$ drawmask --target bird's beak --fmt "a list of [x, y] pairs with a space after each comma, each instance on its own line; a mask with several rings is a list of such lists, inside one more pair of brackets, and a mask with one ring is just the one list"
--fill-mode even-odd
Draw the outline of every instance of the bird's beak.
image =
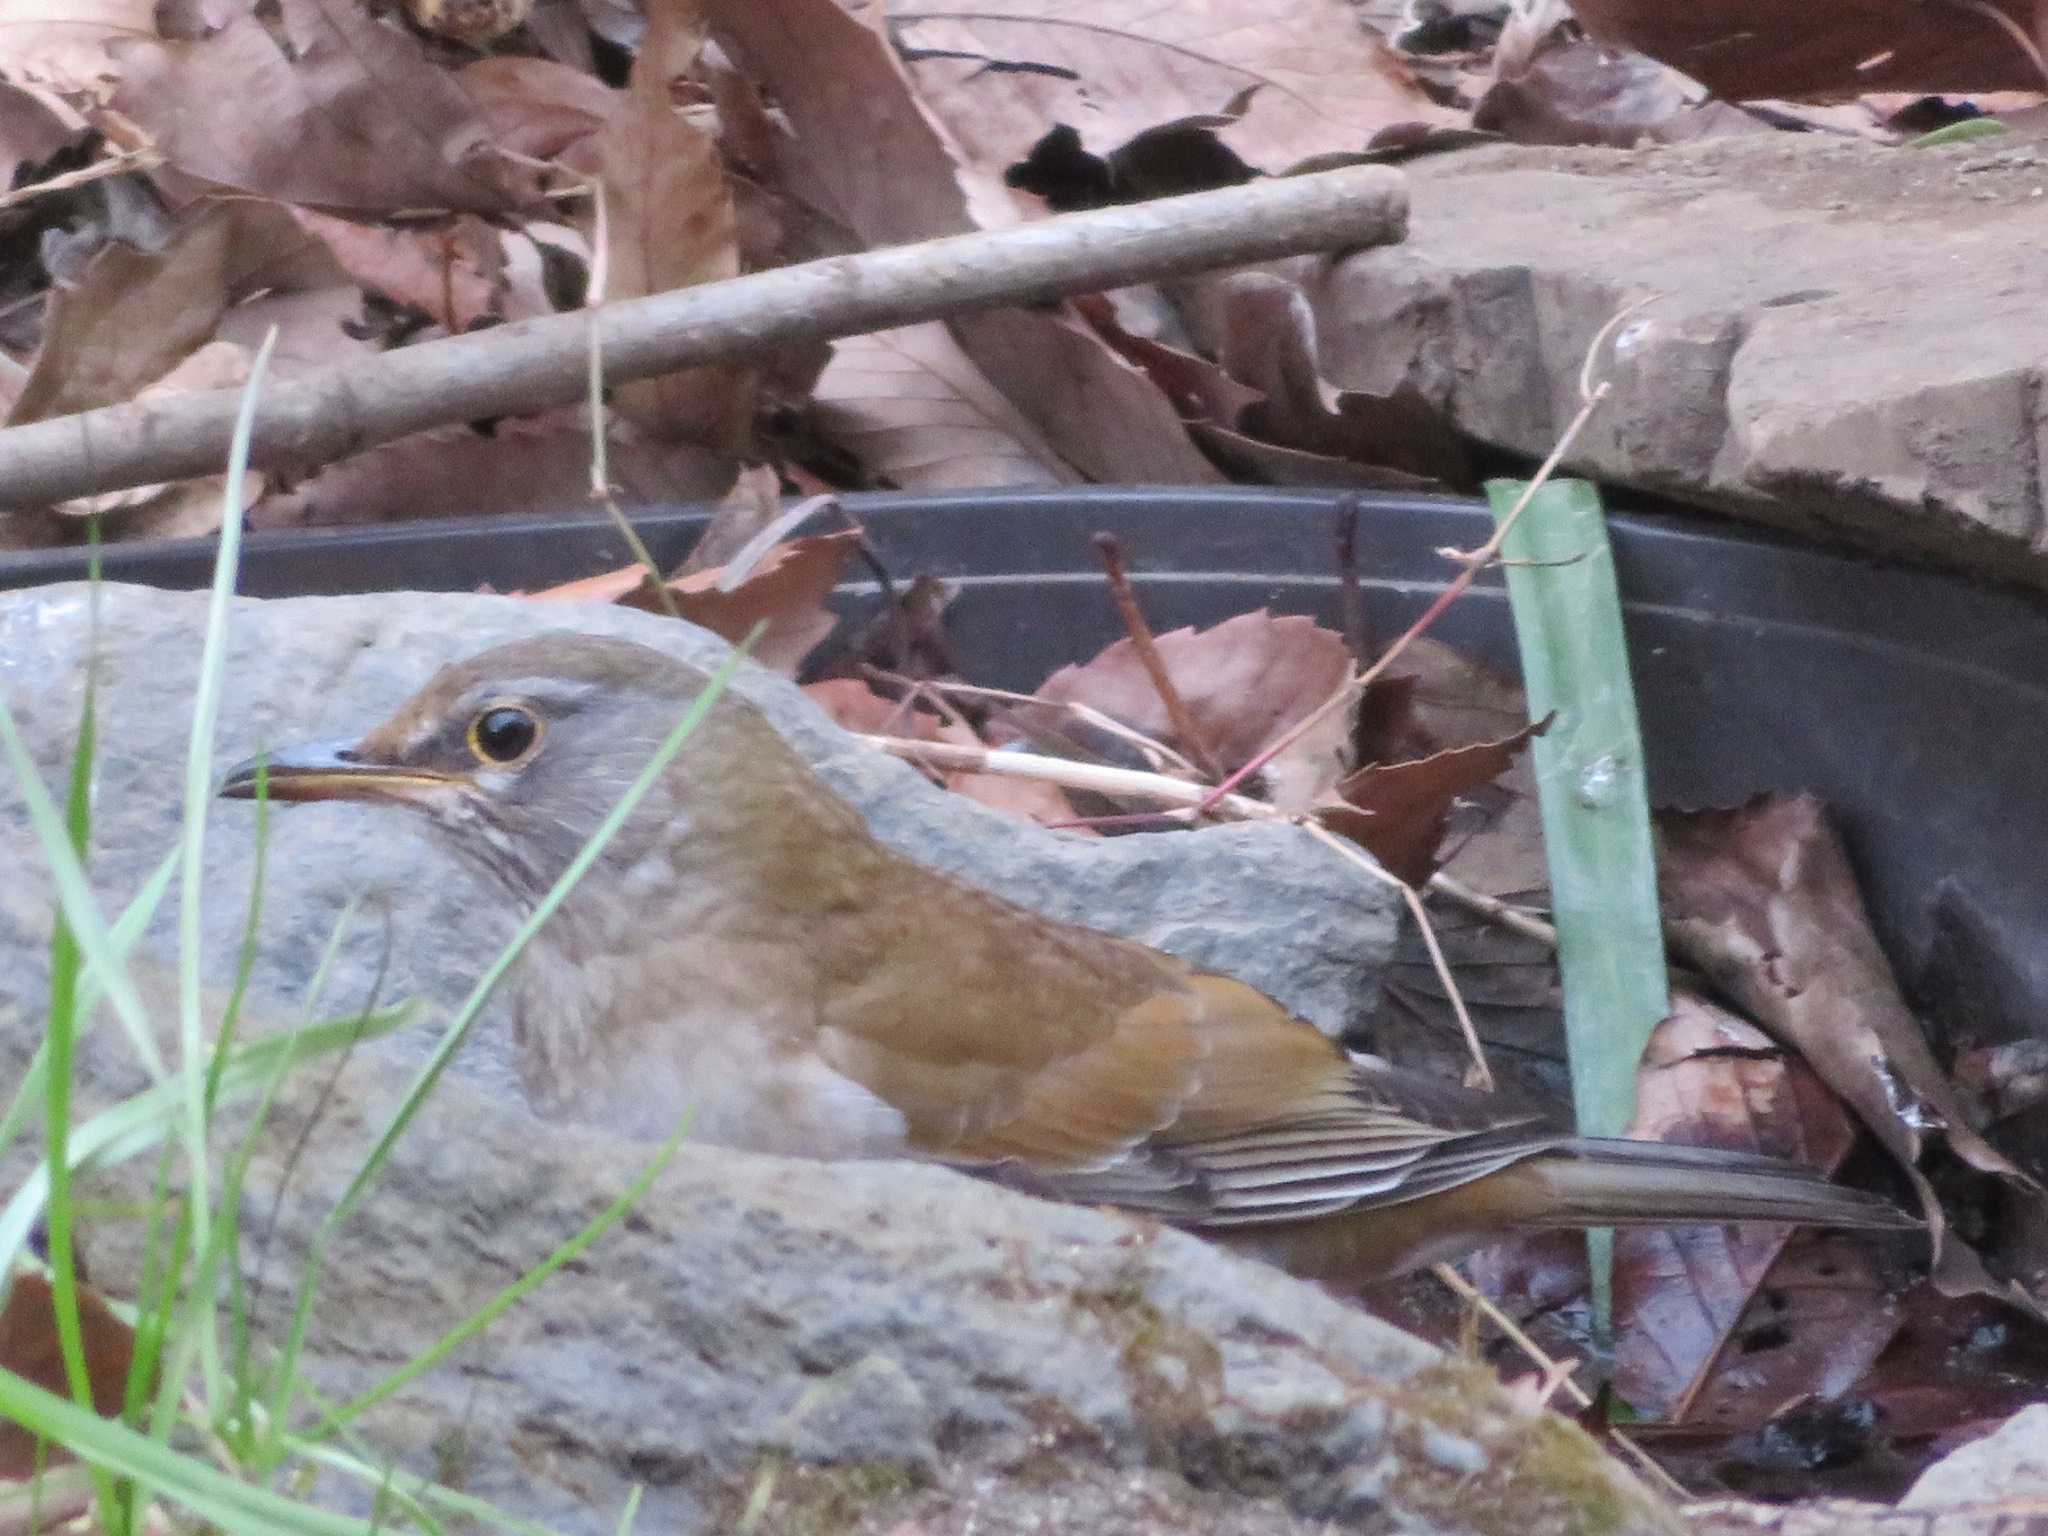
[[260, 771], [267, 769], [267, 794], [272, 801], [289, 802], [351, 800], [391, 803], [418, 799], [447, 790], [457, 782], [451, 775], [378, 761], [362, 752], [355, 743], [319, 743], [251, 758], [230, 770], [218, 790], [223, 798], [256, 799]]

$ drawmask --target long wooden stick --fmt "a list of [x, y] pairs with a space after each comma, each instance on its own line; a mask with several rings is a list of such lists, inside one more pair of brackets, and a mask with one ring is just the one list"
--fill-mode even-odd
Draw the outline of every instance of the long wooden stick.
[[[964, 313], [1304, 253], [1330, 252], [1398, 241], [1405, 233], [1407, 204], [1400, 172], [1366, 166], [1284, 178], [828, 259], [432, 342], [323, 369], [267, 390], [256, 424], [251, 464], [301, 472], [376, 444], [436, 426], [569, 404], [586, 395], [593, 323], [606, 383], [618, 383], [797, 343], [811, 343]], [[75, 496], [217, 472], [224, 462], [237, 403], [235, 391], [214, 391], [119, 405], [0, 431], [0, 507], [31, 507]]]

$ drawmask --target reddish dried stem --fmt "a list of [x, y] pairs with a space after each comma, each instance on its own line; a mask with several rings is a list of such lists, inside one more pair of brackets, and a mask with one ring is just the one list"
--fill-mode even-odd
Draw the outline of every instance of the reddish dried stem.
[[1225, 777], [1220, 761], [1207, 743], [1193, 715], [1173, 681], [1131, 582], [1120, 541], [1113, 535], [1105, 532], [1094, 535], [1093, 543], [1104, 567], [1109, 588], [1137, 655], [1163, 705], [1180, 746], [1206, 777], [1216, 781]]

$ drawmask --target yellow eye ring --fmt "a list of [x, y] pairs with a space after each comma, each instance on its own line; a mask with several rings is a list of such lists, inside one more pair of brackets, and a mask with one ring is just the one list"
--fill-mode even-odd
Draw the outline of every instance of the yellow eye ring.
[[478, 712], [471, 722], [467, 734], [467, 745], [481, 764], [497, 767], [514, 766], [529, 759], [537, 752], [544, 733], [541, 721], [528, 709], [515, 705], [493, 705]]

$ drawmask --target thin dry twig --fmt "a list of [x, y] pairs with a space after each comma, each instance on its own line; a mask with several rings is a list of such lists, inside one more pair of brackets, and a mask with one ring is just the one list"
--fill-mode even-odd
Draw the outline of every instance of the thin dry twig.
[[[1541, 1347], [1524, 1330], [1447, 1263], [1437, 1263], [1431, 1270], [1438, 1280], [1472, 1308], [1496, 1326], [1549, 1380], [1553, 1379], [1580, 1409], [1590, 1409], [1594, 1401], [1577, 1382], [1571, 1371], [1561, 1366]], [[1675, 1497], [1685, 1501], [1690, 1493], [1641, 1447], [1621, 1430], [1609, 1427], [1607, 1432], [1616, 1446], [1623, 1450], [1647, 1476]]]
[[1163, 706], [1177, 738], [1185, 745], [1188, 754], [1207, 777], [1214, 781], [1224, 776], [1223, 768], [1174, 682], [1130, 580], [1121, 542], [1112, 533], [1097, 533], [1092, 541], [1104, 568], [1109, 589], [1138, 658]]
[[1429, 881], [1429, 890], [1483, 918], [1520, 935], [1544, 944], [1553, 949], [1557, 948], [1558, 936], [1555, 926], [1510, 903], [1467, 886], [1439, 870]]
[[1085, 703], [1069, 700], [1048, 700], [1029, 694], [946, 679], [913, 680], [906, 675], [864, 663], [860, 669], [865, 677], [899, 687], [921, 686], [933, 692], [975, 700], [1039, 707], [1065, 712], [1082, 722], [1133, 747], [1160, 771], [1193, 775], [1197, 769], [1182, 754]]
[[1491, 1092], [1496, 1086], [1483, 1045], [1423, 903], [1414, 887], [1366, 856], [1360, 849], [1312, 820], [1304, 818], [1299, 821], [1316, 838], [1381, 881], [1398, 888], [1416, 924], [1437, 975], [1443, 983], [1473, 1064], [1467, 1078], [1469, 1085]]
[[[1356, 166], [1042, 219], [1019, 226], [831, 257], [610, 304], [591, 314], [572, 312], [438, 340], [312, 370], [266, 393], [253, 435], [252, 464], [300, 471], [433, 426], [573, 404], [586, 393], [590, 324], [601, 328], [604, 383], [615, 384], [848, 335], [1289, 255], [1353, 248], [1399, 239], [1406, 219], [1405, 189], [1398, 172], [1384, 166]], [[240, 391], [215, 390], [107, 407], [0, 430], [0, 502], [17, 508], [217, 471], [233, 431]]]
[[154, 170], [163, 164], [162, 156], [153, 148], [139, 148], [120, 152], [86, 166], [8, 191], [0, 194], [0, 210], [14, 207], [38, 197], [128, 173]]
[[[914, 763], [925, 763], [945, 769], [1052, 783], [1064, 788], [1084, 790], [1114, 797], [1150, 798], [1190, 811], [1211, 792], [1207, 785], [1147, 771], [985, 747], [978, 744], [938, 742], [860, 734], [858, 741]], [[1209, 814], [1231, 820], [1287, 820], [1286, 813], [1245, 796], [1227, 795]]]

